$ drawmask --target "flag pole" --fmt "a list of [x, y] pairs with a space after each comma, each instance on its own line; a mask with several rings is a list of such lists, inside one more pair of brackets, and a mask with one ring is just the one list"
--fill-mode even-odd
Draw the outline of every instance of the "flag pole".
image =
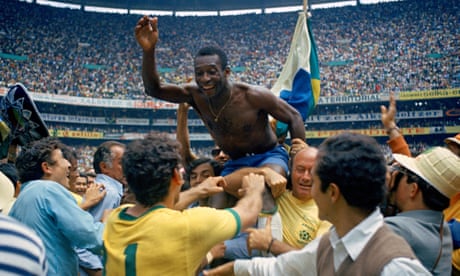
[[308, 0], [303, 0], [303, 10], [305, 14], [307, 11]]

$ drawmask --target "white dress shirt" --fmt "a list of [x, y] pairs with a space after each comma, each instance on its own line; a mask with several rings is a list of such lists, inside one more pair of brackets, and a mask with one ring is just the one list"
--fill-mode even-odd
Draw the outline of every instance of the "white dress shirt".
[[[250, 260], [237, 260], [234, 265], [234, 269], [235, 275], [288, 275], [292, 276], [297, 275], [301, 276], [312, 275], [317, 275], [317, 250], [321, 236], [308, 244], [303, 249], [289, 252], [276, 257], [266, 258], [254, 258]], [[349, 256], [355, 261], [375, 232], [384, 224], [383, 217], [377, 208], [373, 213], [350, 231], [340, 240], [333, 226], [330, 231], [330, 241], [333, 248], [334, 262], [334, 267], [336, 271], [344, 260]], [[403, 257], [399, 257], [392, 260], [384, 266], [381, 276], [395, 276], [399, 275], [403, 276], [418, 275], [431, 275], [423, 266], [418, 259], [412, 259]]]

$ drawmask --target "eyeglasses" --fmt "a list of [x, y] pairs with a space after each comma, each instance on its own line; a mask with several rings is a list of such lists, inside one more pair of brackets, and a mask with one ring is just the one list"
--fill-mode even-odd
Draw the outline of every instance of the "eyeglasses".
[[417, 182], [420, 186], [421, 179], [418, 175], [404, 167], [402, 167], [399, 165], [392, 165], [390, 171], [391, 172], [397, 171], [398, 173], [395, 178], [395, 184], [396, 188], [402, 178], [403, 174], [407, 176], [407, 181], [408, 183]]
[[399, 165], [395, 165], [397, 164], [390, 166], [390, 172], [398, 171], [399, 172], [405, 175], [412, 176], [416, 175], [415, 174], [409, 170], [404, 167], [402, 167]]
[[218, 156], [222, 151], [220, 148], [216, 148], [211, 150], [211, 155], [214, 157]]

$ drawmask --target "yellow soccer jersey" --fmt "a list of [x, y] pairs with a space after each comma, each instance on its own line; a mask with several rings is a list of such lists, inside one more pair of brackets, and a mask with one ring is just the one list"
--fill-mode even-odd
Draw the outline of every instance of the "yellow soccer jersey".
[[104, 233], [104, 261], [105, 265], [104, 274], [108, 276], [124, 275], [128, 276], [139, 275], [194, 275], [202, 260], [206, 254], [215, 244], [234, 237], [239, 232], [241, 224], [239, 216], [233, 209], [219, 210], [206, 207], [200, 207], [179, 211], [159, 206], [154, 207], [139, 217], [133, 217], [125, 212], [128, 207], [124, 204], [113, 211], [107, 221]]
[[283, 241], [296, 248], [302, 248], [311, 241], [329, 230], [331, 224], [325, 221], [321, 221], [318, 217], [318, 209], [313, 199], [306, 201], [302, 201], [294, 197], [291, 191], [285, 191], [277, 200], [278, 205], [283, 227]]
[[82, 196], [73, 192], [71, 192], [72, 196], [74, 197], [77, 202], [78, 206], [79, 205], [81, 204], [83, 199]]

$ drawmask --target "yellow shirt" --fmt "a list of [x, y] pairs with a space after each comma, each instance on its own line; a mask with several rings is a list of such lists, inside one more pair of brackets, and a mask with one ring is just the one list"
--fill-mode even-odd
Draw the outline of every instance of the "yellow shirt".
[[194, 275], [202, 260], [206, 254], [215, 244], [234, 237], [239, 232], [241, 223], [239, 216], [233, 209], [221, 210], [205, 207], [199, 207], [188, 209], [184, 211], [178, 211], [158, 206], [154, 207], [139, 217], [134, 217], [126, 214], [127, 204], [114, 210], [109, 217], [104, 232], [105, 275], [115, 276], [120, 275]]
[[318, 209], [313, 199], [306, 201], [302, 201], [294, 197], [291, 191], [285, 191], [277, 200], [278, 205], [283, 227], [283, 241], [288, 244], [299, 249], [303, 247], [318, 236], [319, 236], [328, 231], [331, 225], [329, 222], [321, 221], [318, 217]]
[[71, 192], [72, 196], [74, 197], [77, 202], [77, 203], [79, 206], [82, 202], [82, 198], [83, 200], [82, 196], [73, 192]]
[[[444, 210], [444, 215], [445, 221], [448, 221], [454, 218], [460, 221], [460, 193], [458, 193], [452, 197], [450, 201], [450, 204], [448, 208]], [[454, 267], [458, 270], [460, 270], [460, 249], [456, 249], [452, 251], [452, 263]]]

